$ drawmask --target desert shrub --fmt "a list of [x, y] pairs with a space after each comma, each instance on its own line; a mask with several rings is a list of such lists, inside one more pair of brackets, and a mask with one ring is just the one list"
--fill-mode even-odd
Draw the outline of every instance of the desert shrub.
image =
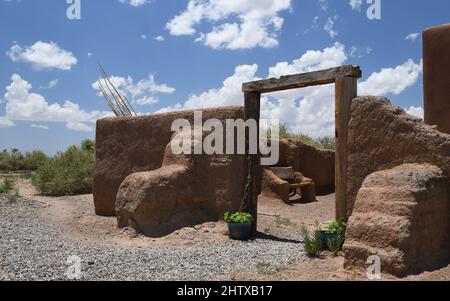
[[26, 153], [24, 158], [23, 159], [23, 169], [26, 170], [36, 170], [45, 163], [48, 159], [48, 157], [44, 152], [40, 151], [34, 151], [30, 153]]
[[0, 153], [0, 170], [5, 170], [3, 171], [9, 170], [9, 154], [7, 150], [6, 149], [1, 152]]
[[73, 146], [69, 147], [65, 152], [61, 152], [45, 161], [38, 169], [32, 180], [33, 184], [42, 194], [52, 196], [74, 195], [92, 193], [93, 174], [95, 163], [95, 142], [82, 141], [81, 147]]
[[9, 151], [5, 149], [0, 154], [0, 170], [7, 171], [35, 170], [37, 170], [48, 158], [44, 152], [40, 151], [27, 152], [25, 155], [17, 149], [12, 149]]
[[[335, 150], [336, 146], [335, 145], [335, 138], [331, 137], [323, 137], [316, 140], [306, 134], [302, 133], [295, 133], [289, 130], [289, 129], [285, 124], [281, 124], [279, 128], [279, 139], [290, 139], [294, 141], [299, 141], [317, 148]], [[272, 138], [272, 128], [266, 129], [266, 138]]]
[[308, 226], [303, 225], [301, 229], [301, 236], [304, 243], [304, 247], [305, 251], [309, 257], [318, 257], [320, 254], [322, 250], [323, 244], [321, 236], [321, 232], [320, 225], [317, 221], [312, 232], [306, 227]]
[[319, 144], [320, 142], [321, 148], [329, 150], [336, 150], [336, 141], [334, 137], [323, 137], [318, 139]]
[[8, 194], [14, 189], [15, 181], [16, 181], [13, 177], [7, 176], [3, 178], [3, 182], [1, 183], [0, 184], [0, 193], [3, 193]]

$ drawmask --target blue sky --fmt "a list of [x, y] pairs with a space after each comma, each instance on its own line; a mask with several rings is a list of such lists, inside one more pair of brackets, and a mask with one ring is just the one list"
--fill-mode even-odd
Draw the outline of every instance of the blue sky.
[[[0, 0], [0, 149], [15, 147], [25, 151], [41, 149], [51, 154], [83, 139], [95, 137], [95, 119], [107, 115], [109, 109], [94, 87], [99, 76], [98, 62], [104, 66], [122, 92], [132, 100], [137, 111], [145, 113], [244, 103], [239, 87], [243, 81], [308, 71], [344, 64], [360, 65], [364, 74], [360, 82], [360, 94], [386, 95], [394, 103], [420, 117], [423, 97], [421, 64], [422, 52], [421, 31], [427, 27], [450, 22], [450, 2], [446, 0], [412, 1], [404, 0], [381, 0], [381, 20], [369, 20], [366, 13], [369, 6], [366, 1], [348, 0], [226, 0], [81, 0], [81, 20], [69, 20], [66, 15], [68, 4], [63, 0]], [[293, 129], [318, 137], [332, 134], [334, 113], [332, 87], [325, 86], [269, 95], [263, 99], [263, 117], [279, 118]]]

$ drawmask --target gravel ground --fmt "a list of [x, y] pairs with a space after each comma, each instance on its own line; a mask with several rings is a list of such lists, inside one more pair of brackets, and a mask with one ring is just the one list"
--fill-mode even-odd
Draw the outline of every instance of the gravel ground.
[[232, 241], [218, 245], [183, 247], [131, 247], [117, 246], [104, 243], [88, 243], [64, 237], [64, 231], [46, 221], [39, 213], [44, 205], [24, 197], [12, 202], [6, 195], [0, 195], [0, 280], [68, 280], [66, 273], [69, 269], [68, 257], [75, 255], [81, 258], [82, 280], [204, 280], [227, 279], [237, 272], [255, 276], [259, 273], [274, 271], [286, 265], [301, 262], [306, 259], [302, 246], [297, 237], [286, 237], [280, 240], [265, 239], [261, 238], [250, 242], [240, 242]]

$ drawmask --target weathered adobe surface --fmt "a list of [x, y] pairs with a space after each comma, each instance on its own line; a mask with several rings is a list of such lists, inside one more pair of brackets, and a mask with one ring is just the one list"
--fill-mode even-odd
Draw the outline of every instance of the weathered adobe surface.
[[301, 172], [306, 177], [311, 179], [315, 182], [318, 193], [326, 193], [334, 191], [335, 181], [335, 151], [317, 149], [314, 147], [301, 142], [286, 139], [280, 141], [280, 158], [279, 163], [275, 166], [284, 167], [292, 166], [296, 172]]
[[[100, 215], [115, 216], [115, 204], [117, 192], [120, 185], [127, 176], [134, 173], [156, 170], [162, 166], [166, 147], [170, 141], [173, 134], [171, 127], [174, 120], [182, 118], [187, 119], [193, 124], [194, 111], [183, 111], [160, 114], [156, 114], [131, 118], [107, 118], [97, 121], [96, 144], [96, 166], [94, 176], [94, 200], [96, 213]], [[202, 110], [203, 120], [214, 118], [221, 120], [243, 118], [245, 110], [241, 107], [226, 107]], [[237, 189], [241, 188], [239, 169], [237, 170], [223, 183], [228, 183]]]
[[449, 51], [450, 45], [450, 24], [429, 28], [423, 32], [423, 62], [424, 84], [424, 95], [425, 123], [432, 125], [437, 125], [439, 130], [442, 132], [450, 134], [450, 120], [449, 116], [450, 108], [450, 55]]
[[[125, 227], [130, 226], [139, 232], [152, 237], [159, 237], [169, 234], [178, 229], [221, 219], [226, 211], [238, 211], [243, 197], [244, 165], [244, 156], [230, 155], [182, 155], [174, 154], [170, 142], [166, 149], [162, 167], [156, 170], [131, 174], [123, 181], [117, 194], [116, 209], [119, 227]], [[196, 135], [192, 134], [192, 151], [195, 144], [202, 144], [203, 140], [196, 140]], [[198, 137], [202, 137], [201, 131]], [[202, 135], [207, 136], [208, 132]], [[177, 134], [173, 134], [175, 139]]]
[[369, 256], [378, 255], [381, 260], [381, 271], [400, 277], [446, 266], [450, 257], [448, 240], [449, 221], [449, 197], [447, 189], [448, 181], [441, 169], [435, 166], [427, 164], [404, 164], [392, 169], [372, 173], [367, 177], [358, 193], [353, 213], [349, 220], [344, 247], [345, 258], [344, 267], [349, 268], [364, 268]]
[[[374, 172], [391, 168], [406, 163], [427, 163], [439, 167], [450, 180], [450, 135], [439, 132], [434, 128], [425, 124], [419, 119], [407, 114], [400, 108], [392, 106], [389, 100], [383, 97], [360, 97], [353, 100], [351, 110], [351, 118], [349, 123], [347, 189], [347, 214], [348, 218], [352, 213], [357, 194], [366, 176]], [[450, 181], [447, 189], [450, 189]]]

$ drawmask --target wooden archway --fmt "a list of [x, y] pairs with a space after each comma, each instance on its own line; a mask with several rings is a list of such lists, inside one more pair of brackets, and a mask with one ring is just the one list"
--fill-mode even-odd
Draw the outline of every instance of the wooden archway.
[[[346, 188], [347, 186], [347, 152], [348, 126], [350, 115], [351, 102], [357, 95], [357, 79], [362, 77], [362, 72], [359, 66], [348, 65], [335, 68], [300, 74], [284, 76], [278, 79], [269, 79], [244, 83], [242, 89], [244, 93], [245, 101], [245, 120], [253, 119], [257, 121], [258, 127], [258, 138], [259, 136], [260, 108], [260, 102], [261, 94], [285, 90], [335, 83], [336, 127], [336, 172], [335, 177], [336, 183], [336, 219], [347, 220]], [[257, 199], [260, 192], [261, 174], [260, 155], [258, 150], [258, 154], [248, 156], [247, 166], [250, 166], [250, 175], [252, 180], [248, 191], [245, 208], [254, 216], [255, 220], [252, 231], [253, 235], [256, 235], [257, 223]]]

